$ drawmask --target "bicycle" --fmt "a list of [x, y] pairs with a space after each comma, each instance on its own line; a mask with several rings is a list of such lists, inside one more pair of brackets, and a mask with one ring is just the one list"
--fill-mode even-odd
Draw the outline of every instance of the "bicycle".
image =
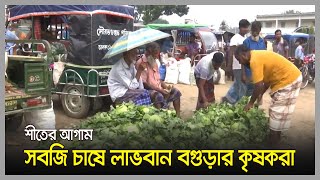
[[306, 56], [305, 55], [304, 61], [303, 59], [302, 65], [299, 69], [302, 73], [303, 79], [301, 87], [301, 89], [304, 89], [310, 82], [310, 84], [314, 81], [315, 77], [315, 58], [313, 54], [311, 54]]

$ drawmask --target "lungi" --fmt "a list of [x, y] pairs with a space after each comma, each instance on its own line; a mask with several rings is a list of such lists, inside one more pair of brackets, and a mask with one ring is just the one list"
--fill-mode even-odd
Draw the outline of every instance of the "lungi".
[[152, 100], [154, 104], [161, 104], [162, 108], [165, 109], [169, 108], [170, 101], [171, 102], [172, 102], [180, 98], [182, 94], [181, 93], [178, 89], [174, 88], [173, 87], [168, 98], [164, 97], [160, 92], [153, 90], [149, 90], [152, 97], [153, 97]]
[[242, 70], [240, 69], [235, 69], [237, 70], [233, 70], [233, 73], [235, 81], [228, 91], [225, 97], [228, 103], [233, 104], [237, 103], [245, 94], [246, 92], [246, 84], [242, 83], [241, 78]]
[[120, 104], [124, 102], [127, 103], [131, 101], [132, 102], [136, 105], [150, 105], [152, 104], [150, 94], [148, 90], [142, 89], [130, 89], [121, 97], [116, 99], [115, 102], [116, 104]]
[[[212, 103], [215, 102], [215, 97], [214, 88], [213, 77], [209, 80], [207, 80], [204, 86], [205, 95], [208, 100], [208, 103]], [[196, 110], [198, 110], [204, 107], [203, 105], [204, 105], [201, 97], [200, 96], [200, 91], [198, 91], [198, 98], [197, 103]], [[199, 84], [200, 78], [198, 78], [195, 76], [197, 86], [199, 87]]]
[[287, 130], [290, 128], [291, 122], [291, 115], [293, 114], [295, 107], [297, 98], [299, 95], [300, 89], [302, 82], [302, 75], [300, 75], [299, 78], [289, 85], [274, 92], [270, 94], [272, 99], [271, 104], [269, 110], [269, 125], [271, 130], [276, 131], [282, 131]]

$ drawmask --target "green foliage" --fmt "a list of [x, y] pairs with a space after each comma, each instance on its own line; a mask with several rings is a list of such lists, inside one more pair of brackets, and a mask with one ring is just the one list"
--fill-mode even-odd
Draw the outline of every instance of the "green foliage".
[[93, 141], [72, 141], [74, 142], [63, 141], [60, 143], [65, 143], [66, 148], [81, 149], [96, 148], [101, 149], [158, 149], [162, 148], [173, 149], [208, 149], [206, 148], [228, 149], [245, 148], [251, 145], [257, 146], [263, 143], [269, 129], [267, 118], [262, 110], [254, 108], [245, 113], [243, 109], [249, 99], [244, 97], [239, 103], [233, 106], [228, 104], [214, 104], [206, 109], [199, 110], [189, 120], [183, 120], [176, 117], [176, 113], [171, 110], [161, 110], [148, 106], [136, 106], [133, 104], [123, 104], [108, 112], [101, 112], [81, 123], [79, 128], [88, 129], [93, 129]]
[[296, 32], [298, 32], [307, 34], [314, 35], [315, 31], [314, 27], [312, 26], [308, 27], [303, 27]]
[[314, 35], [315, 33], [315, 27], [313, 26], [311, 26], [309, 31], [309, 35], [310, 34]]
[[53, 56], [61, 54], [66, 54], [67, 52], [65, 45], [61, 43], [57, 42], [53, 42], [52, 44], [51, 42], [52, 54]]
[[143, 15], [142, 20], [145, 25], [150, 23], [158, 19], [159, 19], [160, 16], [165, 15], [171, 15], [176, 14], [181, 17], [182, 16], [188, 14], [189, 10], [189, 6], [188, 8], [187, 5], [138, 5], [136, 6], [137, 10], [136, 16], [138, 16], [137, 21], [140, 19], [141, 15]]
[[156, 20], [150, 23], [154, 24], [169, 24], [169, 22], [167, 20], [159, 18], [159, 19]]

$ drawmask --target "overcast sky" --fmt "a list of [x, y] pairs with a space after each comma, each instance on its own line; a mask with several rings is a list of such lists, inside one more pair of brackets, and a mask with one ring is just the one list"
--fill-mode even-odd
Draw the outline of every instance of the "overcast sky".
[[164, 16], [160, 17], [165, 19], [171, 23], [184, 23], [184, 19], [196, 19], [199, 24], [213, 25], [218, 28], [222, 20], [226, 20], [227, 24], [232, 27], [237, 27], [239, 20], [244, 18], [250, 20], [248, 21], [253, 21], [256, 17], [256, 15], [271, 14], [279, 14], [284, 12], [288, 10], [292, 10], [304, 12], [315, 12], [315, 5], [241, 5], [243, 6], [235, 5], [187, 5], [190, 7], [188, 15], [180, 17], [178, 15]]

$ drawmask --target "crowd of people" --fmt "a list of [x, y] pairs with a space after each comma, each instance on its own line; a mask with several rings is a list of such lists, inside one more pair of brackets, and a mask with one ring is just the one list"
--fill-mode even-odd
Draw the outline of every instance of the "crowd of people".
[[[270, 138], [270, 144], [275, 146], [279, 144], [282, 131], [287, 130], [290, 126], [290, 117], [294, 110], [296, 101], [299, 94], [302, 78], [301, 73], [295, 65], [288, 60], [288, 43], [282, 37], [281, 30], [275, 30], [275, 36], [276, 38], [272, 45], [273, 51], [268, 51], [266, 41], [260, 36], [261, 28], [261, 22], [255, 21], [251, 24], [248, 20], [242, 19], [239, 23], [239, 33], [232, 37], [230, 43], [230, 50], [226, 58], [222, 52], [216, 51], [205, 56], [195, 65], [194, 71], [194, 75], [198, 89], [198, 98], [196, 106], [196, 110], [207, 107], [216, 101], [213, 81], [214, 71], [220, 68], [225, 59], [228, 60], [227, 72], [233, 71], [234, 79], [234, 83], [226, 94], [222, 99], [222, 103], [236, 104], [242, 97], [247, 96], [251, 97], [250, 101], [243, 111], [249, 111], [252, 107], [261, 105], [263, 101], [263, 96], [269, 88], [272, 101], [269, 108]], [[168, 38], [164, 40], [161, 49], [158, 43], [154, 42], [147, 45], [145, 54], [137, 60], [137, 50], [133, 49], [127, 52], [123, 53], [123, 59], [121, 59], [113, 66], [108, 79], [108, 84], [112, 99], [116, 104], [131, 101], [138, 105], [148, 105], [152, 104], [157, 108], [168, 108], [171, 101], [177, 114], [180, 118], [180, 105], [181, 92], [177, 89], [166, 83], [160, 79], [159, 66], [161, 59], [160, 53], [170, 53], [173, 47], [172, 39]], [[191, 35], [189, 44], [186, 46], [187, 51], [183, 56], [193, 59], [200, 49], [199, 44], [195, 41], [196, 35]], [[296, 50], [296, 58], [303, 59], [303, 54], [302, 47], [298, 46]], [[250, 31], [251, 36], [247, 36]], [[296, 43], [301, 43], [298, 39]]]
[[[275, 30], [275, 40], [272, 44], [273, 51], [267, 51], [267, 42], [260, 36], [261, 28], [261, 23], [257, 21], [251, 23], [245, 19], [239, 20], [239, 33], [234, 35], [230, 41], [230, 48], [226, 57], [222, 52], [216, 51], [206, 55], [196, 64], [192, 61], [200, 51], [201, 47], [198, 42], [195, 34], [191, 34], [189, 43], [186, 46], [186, 51], [176, 55], [173, 50], [175, 49], [172, 37], [164, 39], [161, 44], [154, 42], [147, 44], [145, 53], [137, 60], [137, 48], [123, 53], [123, 57], [113, 66], [108, 78], [108, 85], [111, 98], [115, 104], [132, 101], [138, 105], [153, 105], [157, 108], [168, 108], [171, 102], [172, 103], [178, 117], [180, 117], [181, 101], [181, 92], [176, 88], [164, 82], [164, 78], [161, 78], [160, 68], [162, 63], [162, 54], [166, 53], [177, 58], [189, 58], [192, 67], [194, 64], [194, 76], [198, 90], [198, 98], [196, 106], [196, 110], [207, 107], [212, 103], [216, 102], [214, 90], [215, 86], [213, 82], [214, 72], [220, 68], [225, 60], [228, 61], [226, 69], [227, 73], [232, 73], [234, 77], [234, 82], [226, 94], [222, 99], [223, 103], [236, 104], [244, 95], [252, 98], [244, 110], [247, 111], [255, 105], [257, 106], [262, 105], [263, 100], [263, 96], [268, 89], [271, 89], [270, 93], [272, 100], [269, 110], [271, 135], [270, 138], [273, 144], [277, 144], [280, 140], [281, 132], [290, 127], [290, 116], [294, 111], [296, 100], [298, 96], [302, 79], [301, 73], [295, 65], [287, 59], [289, 56], [289, 46], [287, 41], [282, 37], [281, 30]], [[12, 33], [18, 32], [16, 26], [12, 25], [6, 32], [6, 39], [26, 39], [28, 35], [20, 33]], [[297, 39], [296, 43], [295, 58], [301, 61], [304, 57], [301, 39]], [[8, 49], [10, 45], [8, 42], [6, 48], [11, 55], [13, 51]], [[250, 36], [246, 35], [250, 32]]]
[[[228, 72], [233, 71], [235, 81], [227, 93], [222, 99], [223, 102], [234, 104], [240, 100], [243, 96], [247, 96], [251, 97], [250, 101], [247, 105], [244, 110], [247, 111], [253, 107], [257, 101], [257, 106], [262, 105], [263, 100], [263, 96], [268, 89], [270, 89], [270, 95], [272, 99], [269, 109], [270, 143], [272, 145], [278, 146], [281, 140], [281, 132], [285, 130], [289, 129], [291, 121], [290, 118], [295, 108], [295, 104], [299, 93], [302, 80], [302, 76], [300, 71], [293, 63], [288, 60], [288, 52], [289, 48], [288, 43], [283, 38], [280, 30], [275, 30], [275, 40], [272, 44], [273, 51], [267, 51], [267, 42], [259, 36], [261, 29], [261, 22], [255, 21], [251, 24], [245, 19], [239, 21], [239, 33], [233, 36], [230, 41], [229, 61], [227, 69]], [[298, 46], [296, 49], [295, 58], [299, 60], [303, 60], [303, 52], [300, 38], [296, 42]], [[246, 36], [251, 25], [251, 36], [247, 37]]]
[[[181, 104], [180, 99], [182, 95], [180, 91], [171, 85], [166, 84], [161, 76], [161, 66], [163, 63], [163, 54], [167, 54], [169, 57], [173, 57], [181, 59], [188, 59], [191, 61], [199, 53], [201, 48], [198, 42], [196, 42], [196, 34], [191, 33], [189, 42], [186, 47], [186, 51], [179, 54], [174, 54], [174, 46], [172, 37], [165, 38], [164, 40], [147, 44], [145, 53], [137, 60], [137, 48], [123, 53], [123, 58], [118, 61], [113, 67], [108, 78], [108, 85], [111, 98], [115, 104], [119, 104], [131, 101], [138, 105], [148, 105], [152, 104], [157, 108], [168, 108], [171, 102], [172, 103], [178, 117], [180, 117], [180, 108]], [[218, 52], [215, 56], [214, 53], [210, 54], [203, 58], [204, 60], [195, 67], [195, 79], [200, 88], [197, 109], [204, 107], [215, 101], [213, 83], [212, 84], [213, 74], [212, 68], [217, 70], [222, 64], [224, 57], [222, 53]], [[200, 79], [205, 76], [205, 80]], [[210, 67], [206, 67], [210, 64]]]
[[159, 67], [157, 62], [159, 59], [160, 45], [154, 42], [147, 45], [145, 54], [136, 62], [137, 53], [137, 49], [133, 49], [129, 51], [123, 53], [123, 59], [120, 60], [115, 64], [110, 72], [108, 79], [108, 85], [111, 97], [113, 101], [117, 104], [125, 102], [133, 101], [136, 105], [148, 105], [153, 104], [157, 108], [167, 108], [170, 102], [173, 102], [173, 105], [177, 113], [177, 116], [180, 116], [180, 102], [181, 92], [177, 89], [173, 87], [168, 85], [160, 79]]

